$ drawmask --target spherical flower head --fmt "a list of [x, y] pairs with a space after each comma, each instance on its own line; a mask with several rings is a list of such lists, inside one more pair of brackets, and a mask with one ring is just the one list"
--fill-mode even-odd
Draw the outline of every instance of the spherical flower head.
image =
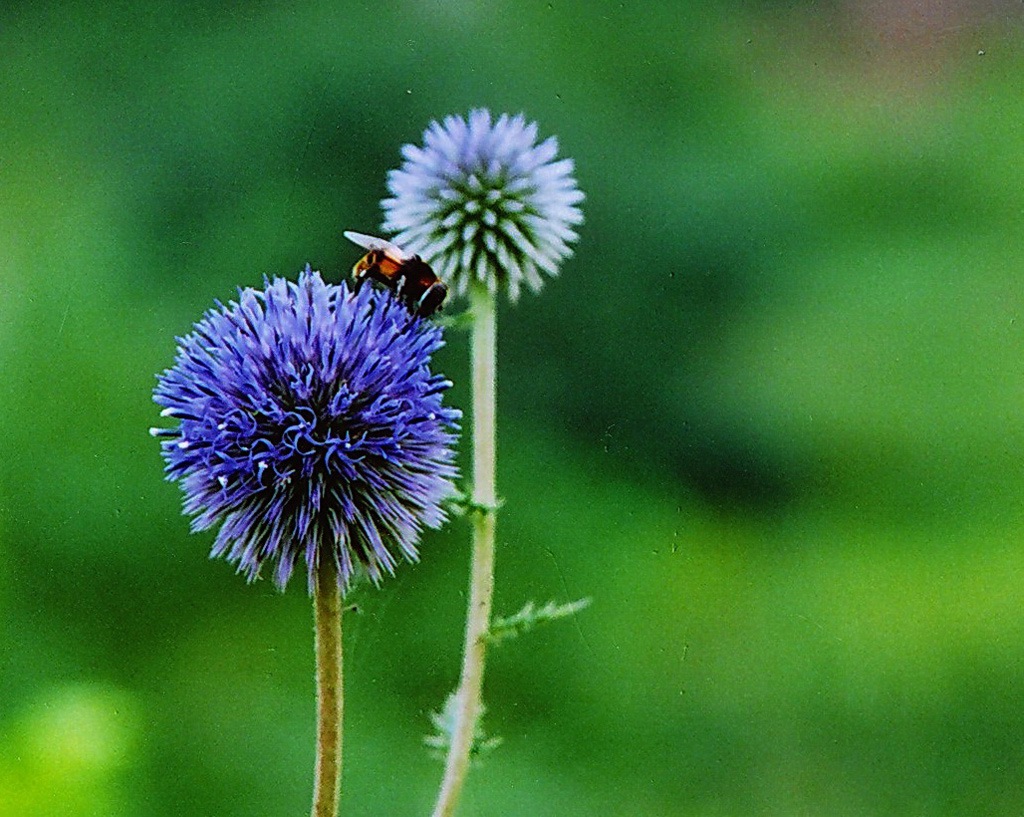
[[537, 293], [543, 284], [542, 272], [555, 277], [561, 262], [573, 253], [569, 245], [579, 237], [573, 228], [583, 222], [579, 205], [584, 197], [574, 180], [572, 159], [555, 160], [559, 145], [553, 136], [537, 145], [537, 124], [503, 114], [494, 122], [488, 110], [476, 109], [467, 118], [448, 116], [442, 123], [432, 122], [424, 134], [424, 146], [406, 145], [401, 149], [405, 160], [401, 168], [388, 172], [388, 188], [392, 196], [381, 201], [385, 211], [384, 231], [395, 233], [394, 242], [425, 258], [456, 292], [464, 295], [472, 279], [484, 283], [493, 294], [501, 288], [516, 302], [523, 285]]
[[179, 426], [151, 432], [161, 438], [168, 479], [180, 481], [184, 496], [183, 507], [196, 531], [220, 526], [210, 555], [223, 556], [252, 582], [266, 565], [283, 591], [298, 562], [304, 562], [311, 591], [320, 560], [333, 559], [343, 589], [361, 574], [376, 582], [394, 571], [397, 553], [413, 561], [422, 527], [439, 527], [446, 518], [442, 503], [454, 492], [454, 449], [459, 411], [441, 405], [443, 392], [452, 384], [430, 370], [430, 357], [443, 343], [441, 329], [411, 314], [391, 295], [368, 286], [353, 294], [346, 285], [329, 285], [307, 267], [296, 283], [280, 278], [265, 282], [265, 290], [241, 289], [237, 301], [211, 309], [179, 343], [175, 364], [159, 376], [153, 398]]

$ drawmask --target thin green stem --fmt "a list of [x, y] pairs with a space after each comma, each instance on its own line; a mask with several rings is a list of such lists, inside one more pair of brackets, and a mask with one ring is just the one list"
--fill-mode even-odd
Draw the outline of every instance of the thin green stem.
[[494, 551], [497, 497], [496, 492], [496, 310], [495, 297], [482, 286], [476, 286], [469, 291], [473, 321], [471, 338], [473, 442], [473, 481], [472, 502], [474, 506], [473, 551], [462, 671], [457, 695], [455, 724], [447, 757], [444, 777], [432, 817], [450, 817], [454, 814], [467, 773], [481, 706], [483, 680], [494, 583]]
[[324, 557], [318, 566], [314, 591], [314, 615], [317, 703], [317, 734], [313, 800], [311, 817], [337, 817], [340, 794], [340, 776], [342, 756], [343, 684], [342, 661], [341, 596], [336, 567], [332, 559]]

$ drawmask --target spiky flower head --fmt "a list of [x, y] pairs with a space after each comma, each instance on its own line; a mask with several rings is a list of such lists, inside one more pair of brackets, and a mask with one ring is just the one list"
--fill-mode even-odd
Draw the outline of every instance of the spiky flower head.
[[404, 165], [388, 174], [390, 197], [381, 201], [386, 214], [383, 229], [394, 234], [394, 242], [423, 257], [456, 292], [464, 295], [472, 279], [484, 283], [493, 294], [501, 287], [514, 303], [523, 285], [536, 293], [543, 284], [542, 274], [557, 276], [559, 264], [573, 253], [569, 245], [579, 238], [574, 228], [584, 220], [579, 205], [584, 197], [574, 180], [572, 159], [554, 160], [559, 148], [554, 136], [537, 144], [537, 125], [521, 116], [500, 115], [495, 122], [488, 110], [474, 109], [467, 118], [447, 116], [442, 123], [432, 122], [424, 133], [424, 146], [404, 145]]
[[161, 441], [167, 477], [180, 482], [193, 531], [219, 527], [211, 556], [223, 556], [251, 581], [267, 566], [282, 591], [297, 564], [304, 561], [311, 591], [320, 560], [334, 560], [343, 589], [362, 573], [376, 582], [395, 569], [397, 553], [413, 561], [422, 527], [437, 527], [446, 519], [442, 504], [454, 491], [454, 449], [459, 411], [442, 406], [442, 395], [451, 383], [430, 371], [430, 357], [443, 343], [440, 328], [411, 314], [392, 295], [365, 286], [357, 295], [343, 285], [329, 285], [307, 267], [296, 283], [280, 278], [265, 282], [265, 290], [243, 289], [237, 301], [211, 309], [179, 343], [175, 363], [160, 376], [153, 396], [165, 416], [179, 421], [177, 427], [152, 431]]

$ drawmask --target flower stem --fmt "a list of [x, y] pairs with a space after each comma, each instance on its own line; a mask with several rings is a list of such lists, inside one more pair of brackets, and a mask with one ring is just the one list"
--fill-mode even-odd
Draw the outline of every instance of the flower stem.
[[340, 777], [342, 753], [343, 680], [342, 661], [341, 595], [336, 567], [331, 557], [324, 557], [318, 565], [314, 593], [314, 617], [317, 701], [317, 735], [313, 801], [311, 817], [337, 817], [340, 794]]
[[495, 296], [482, 285], [471, 287], [470, 297], [473, 320], [471, 339], [472, 371], [473, 457], [473, 479], [472, 502], [475, 507], [473, 537], [473, 551], [462, 671], [457, 695], [455, 724], [447, 757], [445, 774], [432, 817], [451, 817], [454, 813], [467, 773], [481, 707], [483, 679], [494, 582], [494, 550], [497, 496], [496, 491], [496, 311]]

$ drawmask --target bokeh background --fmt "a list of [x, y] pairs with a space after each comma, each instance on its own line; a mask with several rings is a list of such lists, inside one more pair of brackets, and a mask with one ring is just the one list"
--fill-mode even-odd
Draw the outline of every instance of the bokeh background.
[[[247, 586], [226, 564], [206, 559], [212, 536], [190, 534], [147, 427], [160, 422], [150, 396], [155, 374], [173, 361], [174, 341], [214, 300], [309, 263], [338, 280], [358, 255], [340, 231], [377, 229], [386, 173], [432, 119], [478, 106], [528, 115], [576, 161], [587, 216], [577, 254], [543, 293], [500, 311], [498, 613], [532, 600], [594, 598], [588, 611], [492, 651], [486, 686], [488, 731], [505, 741], [471, 776], [460, 814], [739, 817], [750, 815], [1020, 815], [1024, 809], [1024, 525], [1022, 301], [1024, 210], [1024, 33], [1019, 2], [841, 0], [779, 3], [562, 0], [351, 2], [21, 2], [5, 0], [0, 18], [0, 816], [15, 817], [307, 814], [314, 752], [311, 607], [302, 587]], [[420, 743], [458, 673], [468, 560], [468, 527], [461, 521], [424, 540], [421, 560], [378, 589], [359, 590], [347, 627], [346, 815], [429, 814], [442, 768]], [[467, 341], [454, 333], [438, 364], [457, 384], [451, 399], [466, 407]]]

